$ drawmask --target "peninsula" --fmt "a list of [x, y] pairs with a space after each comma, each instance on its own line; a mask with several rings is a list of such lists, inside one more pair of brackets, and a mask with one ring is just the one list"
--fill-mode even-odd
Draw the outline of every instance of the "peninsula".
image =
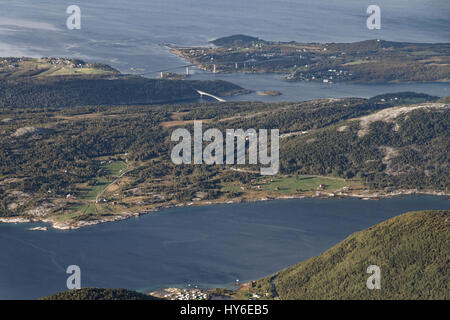
[[[382, 95], [370, 98], [323, 99], [301, 102], [268, 103], [256, 102], [222, 102], [179, 104], [150, 104], [176, 92], [180, 98], [191, 94], [193, 83], [206, 91], [231, 91], [244, 89], [226, 82], [194, 82], [187, 80], [161, 80], [143, 79], [121, 75], [102, 65], [93, 73], [94, 65], [86, 64], [88, 69], [80, 71], [97, 75], [66, 75], [74, 70], [55, 69], [54, 73], [65, 73], [65, 76], [52, 76], [47, 73], [4, 74], [0, 106], [0, 222], [46, 222], [59, 229], [77, 228], [99, 223], [124, 219], [170, 207], [305, 197], [358, 197], [362, 199], [375, 199], [403, 194], [422, 193], [448, 195], [449, 157], [448, 125], [450, 121], [448, 99], [409, 92]], [[275, 176], [261, 176], [256, 165], [176, 165], [171, 161], [170, 151], [176, 143], [169, 140], [175, 128], [185, 128], [192, 133], [194, 120], [202, 120], [204, 129], [217, 128], [223, 132], [228, 128], [280, 129], [280, 172]], [[30, 70], [30, 66], [41, 62], [46, 64], [54, 60], [15, 60], [18, 69]], [[136, 105], [135, 92], [139, 94], [140, 105]], [[122, 100], [113, 101], [117, 93]]]
[[369, 40], [351, 43], [309, 43], [268, 41], [244, 35], [234, 35], [211, 41], [212, 46], [206, 47], [179, 48], [172, 45], [172, 52], [186, 59], [200, 68], [217, 73], [232, 73], [236, 72], [253, 73], [278, 73], [285, 74], [284, 79], [290, 81], [313, 81], [327, 83], [343, 82], [364, 83], [415, 82], [450, 82], [450, 43], [433, 44], [425, 43], [410, 43], [379, 40]]

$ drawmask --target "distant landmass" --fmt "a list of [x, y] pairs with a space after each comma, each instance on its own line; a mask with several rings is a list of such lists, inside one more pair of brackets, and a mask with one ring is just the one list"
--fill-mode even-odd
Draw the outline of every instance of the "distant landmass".
[[214, 81], [155, 79], [150, 79], [134, 75], [123, 74], [105, 64], [95, 63], [89, 63], [76, 59], [52, 58], [0, 58], [0, 108], [17, 107], [37, 108], [42, 107], [68, 107], [94, 105], [120, 105], [160, 103], [164, 103], [193, 100], [200, 98], [197, 89], [218, 96], [225, 96], [241, 94], [250, 92], [237, 85], [222, 80]]
[[245, 35], [231, 35], [233, 36], [229, 36], [216, 39], [210, 42], [217, 46], [249, 46], [254, 45], [260, 43], [267, 43], [267, 42], [256, 37], [249, 36]]
[[326, 83], [343, 82], [374, 83], [405, 82], [450, 82], [450, 43], [431, 44], [427, 43], [410, 43], [379, 40], [369, 40], [351, 43], [308, 43], [267, 41], [254, 37], [243, 35], [234, 35], [211, 41], [216, 47], [176, 48], [172, 50], [175, 54], [187, 59], [201, 68], [210, 71], [227, 73], [238, 72], [256, 73], [271, 72], [286, 74], [285, 79], [289, 81], [317, 81]]

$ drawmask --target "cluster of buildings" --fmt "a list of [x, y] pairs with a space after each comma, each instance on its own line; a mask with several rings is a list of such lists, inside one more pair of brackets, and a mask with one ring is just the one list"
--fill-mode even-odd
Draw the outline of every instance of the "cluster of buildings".
[[162, 298], [169, 300], [209, 300], [209, 294], [197, 288], [191, 289], [169, 288], [167, 288], [160, 291], [151, 292], [150, 295]]
[[57, 58], [50, 58], [46, 57], [41, 59], [36, 60], [32, 58], [20, 58], [8, 57], [0, 61], [0, 67], [4, 68], [15, 69], [20, 67], [20, 63], [25, 62], [43, 62], [48, 63], [54, 66], [57, 66], [73, 68], [78, 68], [89, 67], [89, 64], [86, 64], [82, 61], [77, 59]]
[[10, 57], [12, 58], [4, 58], [4, 59], [0, 61], [0, 67], [12, 69], [14, 69], [18, 67], [18, 63], [23, 61], [23, 58], [14, 58]]
[[[348, 71], [344, 70], [328, 69], [329, 70], [310, 71], [312, 72], [306, 71], [300, 71], [298, 70], [293, 73], [286, 76], [286, 80], [292, 80], [313, 81], [321, 81], [324, 83], [332, 83], [336, 81], [351, 80], [352, 73]], [[305, 69], [309, 66], [305, 65]]]
[[73, 59], [59, 58], [42, 58], [47, 62], [53, 65], [58, 66], [62, 66], [74, 68], [82, 68], [86, 65], [80, 60]]

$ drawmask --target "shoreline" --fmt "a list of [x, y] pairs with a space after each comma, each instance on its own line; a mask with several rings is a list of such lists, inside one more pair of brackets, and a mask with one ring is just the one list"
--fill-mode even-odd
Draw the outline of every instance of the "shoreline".
[[[249, 74], [253, 75], [262, 74], [273, 74], [280, 75], [280, 81], [288, 82], [328, 84], [330, 85], [335, 84], [376, 85], [399, 84], [424, 84], [428, 83], [433, 84], [439, 83], [450, 84], [450, 79], [445, 78], [434, 80], [401, 80], [375, 81], [367, 81], [359, 79], [351, 80], [335, 80], [325, 83], [319, 79], [309, 80], [294, 78], [289, 78], [290, 73], [285, 72], [287, 71], [276, 70], [268, 72], [267, 71], [251, 70], [230, 71], [228, 70], [213, 72], [190, 56], [182, 52], [183, 49], [190, 49], [201, 48], [194, 46], [189, 46], [185, 47], [165, 44], [171, 54], [186, 61], [200, 70], [214, 74], [224, 74], [228, 75], [237, 74]], [[207, 45], [205, 48], [209, 48]]]
[[[324, 199], [334, 199], [355, 198], [363, 201], [374, 200], [378, 200], [392, 198], [399, 196], [424, 195], [450, 197], [450, 193], [443, 191], [428, 190], [420, 191], [416, 189], [405, 189], [403, 190], [398, 190], [387, 193], [383, 191], [375, 190], [371, 191], [367, 190], [348, 194], [338, 194], [322, 191], [317, 191], [312, 195], [282, 195], [274, 197], [272, 196], [264, 196], [260, 198], [244, 199], [236, 198], [228, 200], [204, 201], [171, 204], [167, 204], [157, 207], [140, 210], [137, 212], [125, 212], [110, 216], [103, 217], [99, 219], [87, 221], [78, 221], [58, 222], [51, 218], [2, 217], [0, 217], [0, 223], [9, 224], [42, 223], [49, 224], [53, 230], [75, 230], [104, 223], [108, 223], [125, 220], [132, 218], [137, 218], [143, 215], [159, 212], [166, 209], [181, 207], [202, 206], [209, 206], [223, 204], [231, 204], [261, 202], [277, 200], [298, 199], [311, 199], [315, 198]], [[28, 231], [48, 231], [46, 227], [27, 228]]]

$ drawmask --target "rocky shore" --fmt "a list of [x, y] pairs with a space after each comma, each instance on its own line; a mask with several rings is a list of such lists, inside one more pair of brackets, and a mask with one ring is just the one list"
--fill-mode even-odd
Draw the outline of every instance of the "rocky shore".
[[[265, 196], [257, 198], [246, 199], [238, 198], [227, 200], [200, 201], [174, 204], [170, 203], [136, 212], [126, 212], [109, 216], [102, 216], [98, 219], [83, 221], [56, 221], [54, 217], [35, 217], [31, 218], [23, 217], [0, 217], [0, 223], [11, 223], [15, 224], [24, 223], [46, 223], [50, 224], [52, 228], [60, 230], [72, 230], [104, 223], [124, 220], [135, 217], [136, 218], [142, 215], [148, 214], [162, 210], [177, 207], [199, 206], [221, 204], [228, 204], [248, 202], [254, 202], [275, 200], [313, 198], [334, 199], [349, 197], [357, 198], [363, 200], [377, 200], [404, 195], [421, 195], [444, 196], [450, 196], [450, 193], [442, 191], [407, 189], [387, 192], [378, 190], [368, 190], [345, 192], [335, 192], [317, 191], [312, 194], [269, 196]], [[41, 231], [45, 231], [43, 228]]]

